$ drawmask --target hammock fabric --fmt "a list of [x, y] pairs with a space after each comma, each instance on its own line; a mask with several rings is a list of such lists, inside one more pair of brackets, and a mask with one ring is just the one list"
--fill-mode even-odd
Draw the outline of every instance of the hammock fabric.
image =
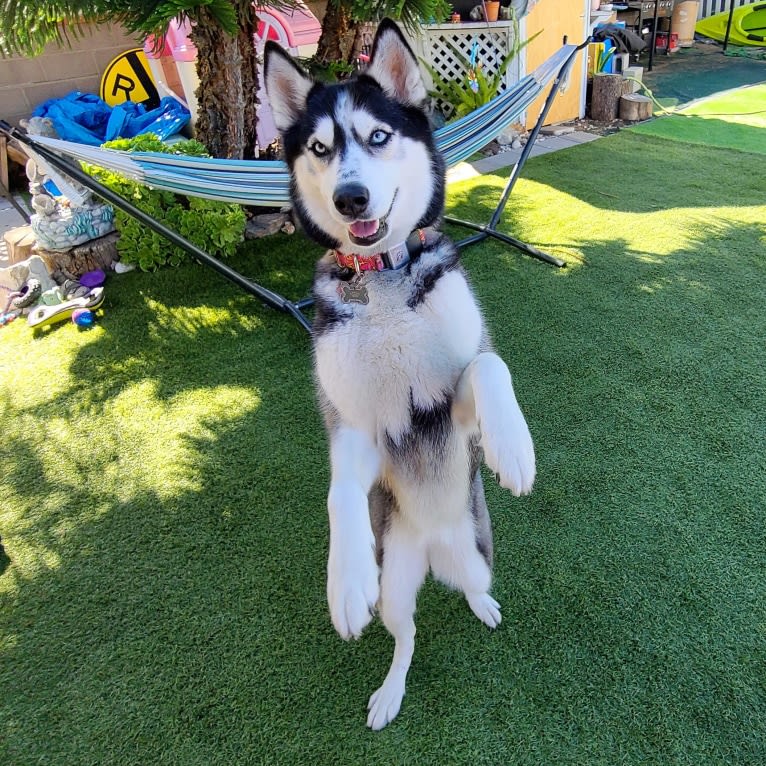
[[[313, 304], [313, 298], [293, 301], [249, 279], [196, 246], [96, 180], [63, 155], [114, 170], [148, 186], [177, 193], [245, 204], [280, 206], [289, 201], [289, 176], [284, 163], [181, 157], [171, 154], [131, 153], [102, 149], [40, 136], [27, 136], [0, 119], [0, 133], [16, 139], [59, 171], [67, 175], [139, 221], [263, 302], [294, 317], [310, 333], [312, 323], [303, 311]], [[588, 39], [579, 46], [566, 44], [539, 67], [515, 86], [465, 117], [437, 131], [434, 136], [449, 165], [460, 162], [488, 143], [519, 116], [541, 92], [549, 81], [553, 83], [534, 127], [509, 177], [489, 223], [482, 224], [446, 217], [447, 221], [478, 232], [456, 243], [461, 248], [491, 237], [514, 247], [528, 255], [562, 268], [566, 263], [496, 229], [506, 204], [560, 87], [571, 67], [578, 52], [588, 45]]]
[[[280, 161], [232, 160], [180, 156], [171, 154], [115, 151], [34, 135], [34, 141], [64, 155], [114, 171], [151, 188], [192, 196], [250, 205], [282, 207], [289, 202], [289, 175], [285, 164]], [[517, 119], [568, 61], [579, 46], [565, 45], [540, 66], [509, 89], [464, 117], [435, 131], [436, 144], [449, 166], [457, 165], [485, 146]]]

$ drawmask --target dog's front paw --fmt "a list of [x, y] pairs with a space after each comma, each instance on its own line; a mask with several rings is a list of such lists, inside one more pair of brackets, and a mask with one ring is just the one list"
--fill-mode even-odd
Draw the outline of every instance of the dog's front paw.
[[514, 402], [493, 412], [491, 422], [484, 422], [480, 424], [482, 446], [488, 467], [497, 475], [500, 485], [518, 496], [527, 494], [531, 491], [536, 472], [534, 447], [529, 429], [518, 405]]
[[372, 546], [344, 555], [331, 547], [328, 569], [327, 594], [332, 623], [342, 639], [358, 638], [372, 618], [379, 595], [379, 572]]

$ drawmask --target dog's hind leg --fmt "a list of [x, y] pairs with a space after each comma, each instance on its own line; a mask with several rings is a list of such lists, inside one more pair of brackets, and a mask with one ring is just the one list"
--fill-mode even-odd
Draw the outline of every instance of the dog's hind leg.
[[330, 528], [330, 548], [328, 562], [327, 596], [333, 625], [342, 638], [358, 637], [372, 618], [379, 593], [378, 568], [375, 556], [375, 541], [369, 515], [368, 494], [380, 471], [380, 456], [371, 439], [363, 432], [340, 425], [330, 434], [332, 475], [328, 499], [328, 507]]
[[500, 605], [489, 594], [492, 578], [490, 565], [491, 555], [485, 550], [479, 550], [485, 546], [477, 532], [476, 519], [467, 516], [456, 526], [443, 534], [430, 545], [428, 554], [430, 564], [434, 577], [449, 586], [461, 590], [475, 616], [490, 628], [494, 628], [501, 623]]
[[367, 725], [374, 730], [381, 730], [398, 714], [405, 691], [406, 679], [413, 655], [416, 630], [414, 620], [417, 594], [426, 576], [428, 564], [425, 548], [420, 539], [404, 527], [404, 522], [394, 518], [384, 538], [383, 559], [381, 581], [380, 616], [385, 626], [395, 639], [394, 655], [391, 666], [382, 686], [369, 699]]
[[476, 356], [464, 370], [458, 382], [453, 412], [458, 421], [469, 427], [475, 424], [481, 435], [481, 443], [487, 465], [498, 477], [500, 484], [517, 495], [530, 493], [535, 476], [535, 457], [532, 439], [526, 422], [515, 397], [510, 374], [506, 365], [497, 355], [491, 352], [484, 352]]

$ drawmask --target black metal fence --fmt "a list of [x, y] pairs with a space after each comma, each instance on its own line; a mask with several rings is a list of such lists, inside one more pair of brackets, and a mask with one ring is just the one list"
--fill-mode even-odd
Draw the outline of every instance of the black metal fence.
[[[708, 17], [729, 10], [732, 0], [701, 0], [699, 4], [698, 15], [699, 19]], [[761, 1], [762, 0], [733, 0], [735, 7], [739, 7], [745, 5]]]

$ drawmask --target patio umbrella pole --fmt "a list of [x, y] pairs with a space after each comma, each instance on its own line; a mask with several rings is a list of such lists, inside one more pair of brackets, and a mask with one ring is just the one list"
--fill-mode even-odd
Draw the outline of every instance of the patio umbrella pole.
[[735, 0], [730, 0], [730, 7], [725, 36], [723, 43], [723, 52], [726, 52], [729, 40], [735, 6]]
[[53, 152], [46, 147], [39, 145], [31, 138], [14, 128], [4, 120], [0, 120], [0, 131], [24, 144], [41, 156], [52, 165], [98, 195], [111, 204], [127, 213], [160, 235], [250, 294], [258, 298], [268, 305], [291, 315], [310, 333], [311, 325], [301, 309], [311, 304], [311, 299], [305, 299], [296, 304], [280, 295], [248, 279], [143, 211], [93, 178], [78, 167]]

